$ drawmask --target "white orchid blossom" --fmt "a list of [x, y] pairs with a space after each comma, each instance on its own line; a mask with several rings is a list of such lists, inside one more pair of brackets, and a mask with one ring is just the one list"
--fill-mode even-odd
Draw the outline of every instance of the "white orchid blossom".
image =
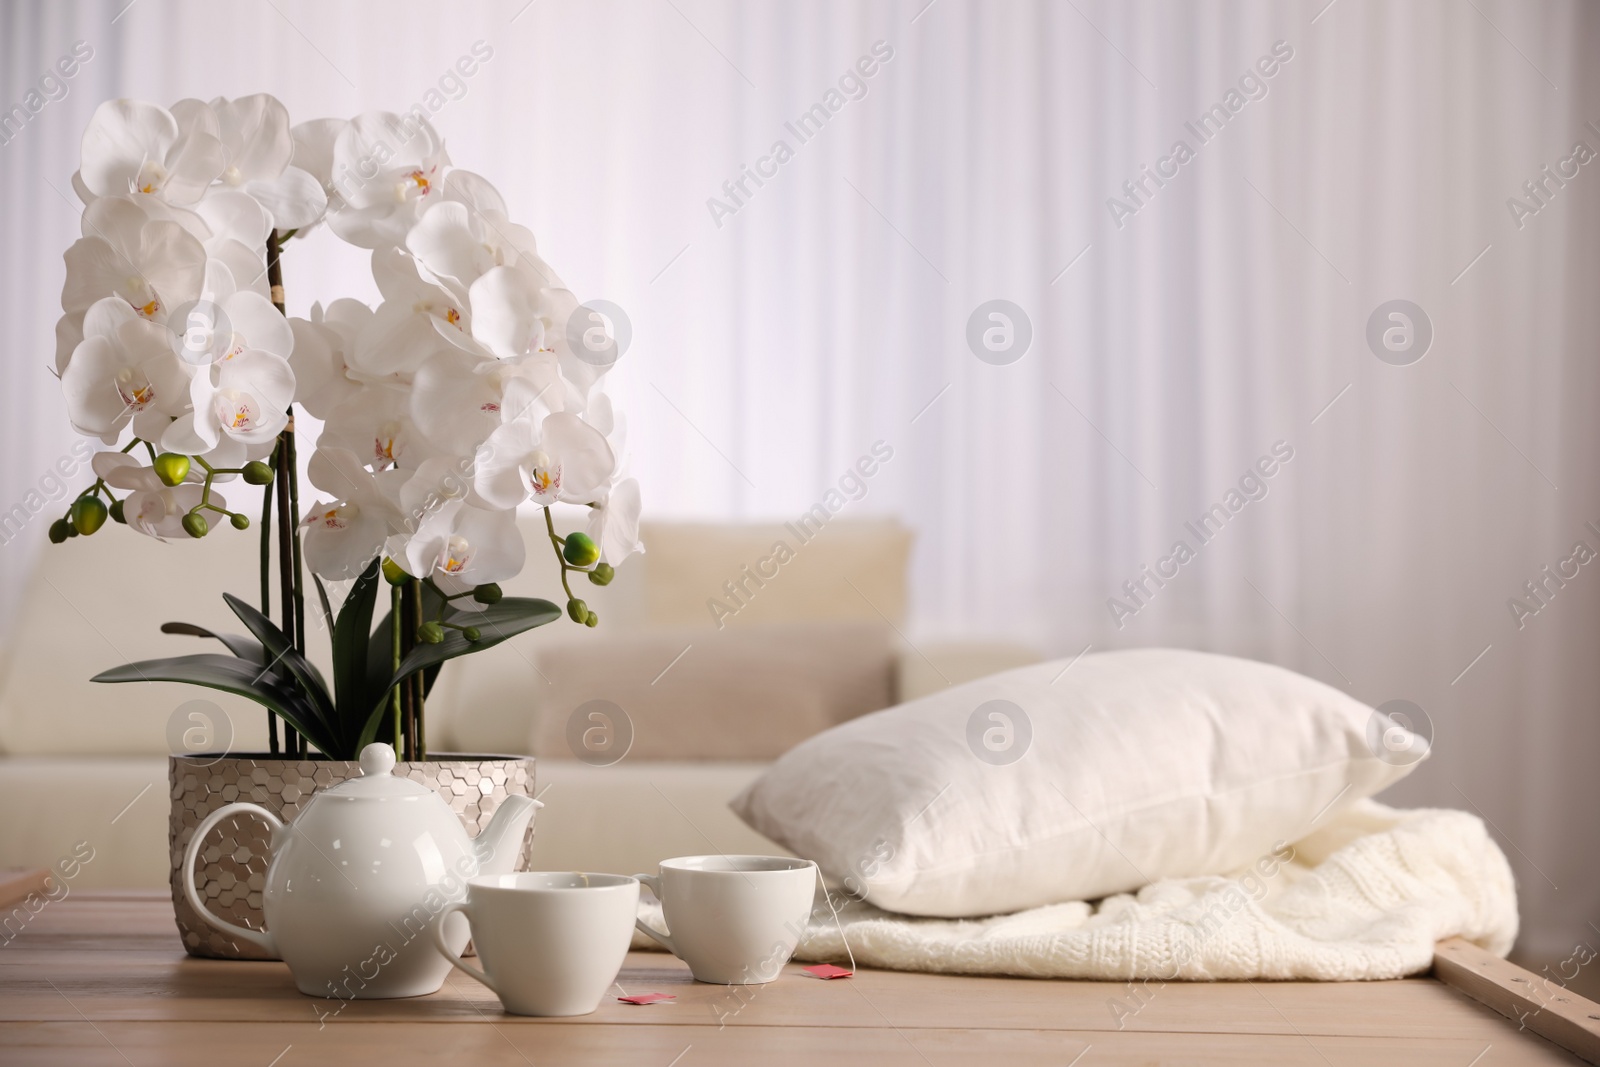
[[542, 508], [558, 501], [583, 504], [592, 502], [610, 483], [617, 463], [603, 434], [574, 415], [558, 411], [539, 420], [527, 417], [511, 420], [496, 428], [477, 451], [474, 463], [474, 485], [480, 497], [497, 508], [512, 509], [529, 499]]
[[[403, 558], [407, 572], [419, 578], [431, 578], [448, 596], [469, 590], [478, 585], [503, 581], [515, 576], [524, 565], [526, 548], [516, 524], [514, 512], [489, 510], [468, 504], [462, 497], [444, 501], [423, 517], [414, 534], [403, 540]], [[393, 552], [395, 538], [391, 538], [391, 557]]]
[[302, 519], [306, 558], [314, 573], [333, 579], [357, 578], [384, 546], [386, 538], [401, 525], [397, 497], [399, 487], [393, 479], [399, 472], [373, 473], [350, 450], [322, 447], [313, 455], [307, 473], [313, 485], [334, 497], [333, 502], [315, 502]]
[[360, 301], [345, 298], [334, 301], [325, 311], [320, 302], [313, 305], [310, 319], [294, 318], [288, 320], [295, 338], [290, 362], [296, 381], [296, 400], [311, 415], [326, 420], [339, 405], [357, 396], [367, 382], [379, 380], [354, 371], [349, 362], [355, 345], [372, 320], [373, 311]]
[[558, 288], [562, 285], [551, 269], [537, 256], [534, 235], [526, 228], [509, 221], [501, 194], [482, 177], [463, 170], [451, 170], [444, 182], [443, 199], [427, 208], [406, 238], [406, 246], [420, 265], [465, 303], [473, 284], [488, 271], [498, 266], [516, 266], [534, 275], [544, 287]]
[[65, 252], [66, 276], [62, 292], [63, 311], [82, 311], [103, 297], [117, 295], [144, 318], [162, 323], [172, 309], [200, 295], [207, 257], [202, 243], [177, 221], [154, 218], [131, 196], [102, 197], [84, 209], [83, 236]]
[[226, 357], [197, 369], [189, 383], [192, 409], [176, 419], [160, 438], [163, 450], [188, 454], [209, 453], [227, 438], [244, 446], [268, 446], [288, 423], [288, 408], [294, 397], [295, 381], [288, 360], [263, 350], [246, 348], [231, 351]]
[[425, 437], [439, 450], [456, 455], [472, 455], [500, 424], [538, 412], [562, 410], [567, 393], [554, 352], [537, 352], [507, 359], [486, 358], [447, 348], [427, 361], [416, 374], [411, 401], [412, 419]]
[[269, 213], [278, 229], [291, 229], [316, 223], [327, 209], [327, 197], [322, 185], [312, 174], [291, 164], [295, 148], [287, 111], [279, 101], [264, 93], [229, 101], [219, 98], [209, 104], [218, 122], [225, 164], [220, 176], [223, 185], [244, 190]]
[[445, 333], [463, 334], [468, 329], [467, 302], [456, 298], [448, 289], [421, 278], [414, 261], [399, 249], [376, 250], [372, 257], [373, 274], [384, 299], [352, 353], [352, 365], [362, 373], [377, 376], [397, 375], [408, 381], [433, 354], [449, 348], [440, 337]]
[[643, 552], [644, 548], [639, 539], [641, 500], [639, 485], [635, 479], [625, 478], [609, 488], [591, 510], [586, 531], [600, 549], [601, 560], [615, 567], [635, 552]]
[[173, 351], [168, 330], [139, 316], [122, 298], [111, 296], [96, 302], [84, 313], [82, 341], [77, 345], [62, 373], [62, 385], [72, 425], [81, 434], [98, 436], [110, 444], [131, 421], [136, 431], [158, 428], [185, 412], [189, 399], [189, 378]]
[[370, 384], [337, 405], [328, 415], [319, 442], [320, 446], [346, 448], [361, 458], [363, 462], [378, 471], [393, 467], [414, 470], [427, 459], [438, 454], [438, 450], [429, 445], [411, 418], [411, 386], [399, 383]]
[[152, 196], [177, 205], [194, 204], [224, 169], [224, 148], [215, 131], [198, 122], [181, 125], [174, 113], [147, 102], [128, 100], [109, 100], [98, 106], [84, 134], [78, 182], [94, 198], [135, 193]]
[[426, 119], [410, 114], [402, 116], [387, 112], [370, 112], [353, 119], [335, 136], [330, 180], [344, 206], [327, 217], [330, 226], [343, 240], [361, 247], [376, 249], [402, 244], [423, 210], [437, 200], [436, 187], [449, 160], [442, 142]]

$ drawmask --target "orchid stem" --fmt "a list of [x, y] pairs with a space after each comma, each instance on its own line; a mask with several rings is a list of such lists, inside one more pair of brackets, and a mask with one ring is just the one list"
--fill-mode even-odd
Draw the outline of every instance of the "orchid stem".
[[569, 570], [574, 569], [567, 562], [562, 553], [563, 538], [558, 537], [554, 529], [553, 521], [548, 505], [543, 509], [547, 527], [548, 533], [553, 545], [561, 571], [561, 582], [564, 590], [569, 600], [577, 599], [570, 588], [567, 576]]
[[[261, 612], [264, 617], [271, 617], [271, 592], [270, 571], [272, 518], [274, 498], [273, 488], [269, 485], [264, 487], [260, 547], [260, 574]], [[269, 746], [272, 756], [279, 753], [279, 743], [276, 714], [269, 709], [267, 713]], [[263, 646], [263, 667], [270, 666], [269, 654]]]
[[[402, 659], [402, 607], [400, 586], [391, 586], [391, 640], [393, 673], [398, 674]], [[402, 699], [400, 686], [396, 685], [391, 692], [391, 702], [393, 726], [393, 744], [397, 758], [403, 750], [402, 737]]]

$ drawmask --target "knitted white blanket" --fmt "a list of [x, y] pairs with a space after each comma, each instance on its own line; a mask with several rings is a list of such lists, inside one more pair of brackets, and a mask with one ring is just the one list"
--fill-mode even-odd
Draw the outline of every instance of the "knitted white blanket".
[[[1236, 876], [1172, 879], [1095, 903], [1068, 902], [985, 919], [948, 920], [905, 917], [841, 899], [837, 923], [821, 899], [795, 958], [845, 962], [851, 954], [858, 965], [914, 971], [1106, 980], [1310, 979], [1335, 981], [1397, 978], [1429, 969], [1436, 940], [1461, 936], [1502, 956], [1510, 950], [1518, 928], [1514, 882], [1507, 860], [1478, 817], [1456, 810], [1399, 810], [1362, 800], [1310, 837], [1276, 850]], [[649, 922], [661, 922], [659, 907], [648, 901]]]

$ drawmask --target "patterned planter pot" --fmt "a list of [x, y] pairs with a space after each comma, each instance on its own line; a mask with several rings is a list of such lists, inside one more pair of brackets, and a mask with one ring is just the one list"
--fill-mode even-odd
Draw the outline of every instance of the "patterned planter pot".
[[[263, 959], [269, 957], [253, 945], [241, 944], [202, 921], [188, 904], [181, 883], [181, 863], [196, 827], [210, 812], [239, 799], [259, 804], [290, 823], [316, 792], [360, 775], [356, 761], [290, 760], [257, 753], [222, 757], [200, 754], [169, 758], [171, 883], [177, 926], [186, 951], [192, 956], [227, 959]], [[224, 820], [211, 833], [196, 863], [196, 886], [216, 916], [251, 929], [262, 929], [261, 893], [270, 859], [268, 851], [269, 828], [261, 819], [243, 815]], [[534, 795], [534, 757], [443, 753], [422, 762], [399, 763], [393, 771], [435, 789], [457, 813], [470, 836], [476, 837], [508, 794]], [[515, 870], [526, 870], [535, 826], [530, 822]]]

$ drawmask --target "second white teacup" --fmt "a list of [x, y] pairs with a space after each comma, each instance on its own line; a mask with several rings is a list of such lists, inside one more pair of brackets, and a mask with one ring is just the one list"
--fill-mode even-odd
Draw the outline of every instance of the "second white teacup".
[[783, 857], [711, 855], [668, 859], [659, 865], [660, 875], [641, 874], [634, 876], [661, 900], [668, 934], [639, 921], [636, 927], [688, 964], [695, 979], [703, 982], [730, 985], [764, 984], [776, 979], [804, 932], [812, 908], [817, 866], [811, 861]]
[[[639, 897], [639, 882], [628, 876], [563, 872], [529, 872], [470, 879], [465, 901], [447, 906], [431, 927], [437, 947], [453, 965], [494, 990], [508, 1013], [533, 1016], [572, 1016], [593, 1013], [618, 974], [630, 945]], [[464, 963], [443, 941], [444, 919], [453, 911], [463, 911], [470, 924], [482, 971]]]

